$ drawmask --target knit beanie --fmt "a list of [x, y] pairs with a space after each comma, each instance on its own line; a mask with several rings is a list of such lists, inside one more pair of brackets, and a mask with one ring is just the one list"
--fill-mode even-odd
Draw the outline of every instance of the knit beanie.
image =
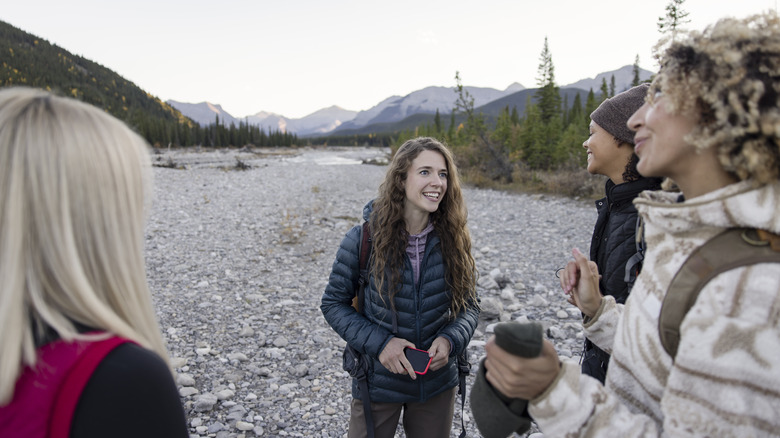
[[650, 84], [644, 83], [616, 95], [603, 101], [597, 109], [590, 114], [590, 119], [622, 142], [634, 144], [634, 132], [627, 127], [627, 120], [645, 103], [645, 98]]

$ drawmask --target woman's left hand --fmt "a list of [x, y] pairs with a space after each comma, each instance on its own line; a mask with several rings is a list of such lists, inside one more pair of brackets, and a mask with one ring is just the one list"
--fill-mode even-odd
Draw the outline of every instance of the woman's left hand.
[[451, 348], [450, 343], [446, 338], [439, 336], [433, 342], [429, 350], [428, 349], [429, 355], [432, 359], [429, 369], [433, 371], [437, 370], [443, 367], [448, 363], [449, 355]]

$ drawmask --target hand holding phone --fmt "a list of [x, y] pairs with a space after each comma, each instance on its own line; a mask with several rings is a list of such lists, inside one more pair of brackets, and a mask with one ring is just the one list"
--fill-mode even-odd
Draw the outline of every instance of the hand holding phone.
[[427, 373], [429, 367], [432, 360], [427, 351], [413, 348], [407, 347], [404, 351], [406, 357], [412, 366], [416, 374], [423, 375]]

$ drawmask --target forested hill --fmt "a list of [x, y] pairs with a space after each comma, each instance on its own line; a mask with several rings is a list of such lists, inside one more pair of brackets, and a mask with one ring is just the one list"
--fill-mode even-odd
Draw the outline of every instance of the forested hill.
[[104, 109], [111, 114], [127, 123], [153, 145], [164, 146], [169, 144], [187, 146], [192, 145], [221, 146], [254, 144], [260, 146], [288, 146], [298, 141], [296, 136], [278, 132], [266, 134], [259, 129], [246, 126], [232, 127], [215, 126], [201, 127], [172, 107], [111, 70], [85, 58], [73, 54], [55, 45], [0, 20], [0, 86], [28, 86], [50, 90], [60, 95], [71, 96]]
[[145, 115], [166, 120], [190, 123], [181, 113], [155, 97], [150, 95], [132, 83], [111, 70], [80, 56], [74, 55], [65, 50], [42, 39], [18, 29], [7, 23], [0, 21], [0, 50], [2, 62], [0, 73], [0, 82], [3, 86], [20, 85], [49, 89], [59, 94], [71, 96], [103, 108], [113, 115], [136, 126]]

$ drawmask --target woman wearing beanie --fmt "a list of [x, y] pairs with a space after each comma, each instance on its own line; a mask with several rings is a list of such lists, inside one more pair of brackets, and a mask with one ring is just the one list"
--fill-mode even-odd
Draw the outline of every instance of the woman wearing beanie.
[[[725, 18], [699, 32], [671, 42], [659, 58], [660, 69], [648, 91], [648, 100], [627, 122], [635, 132], [638, 169], [642, 175], [670, 178], [682, 192], [644, 191], [634, 202], [643, 220], [647, 250], [643, 268], [624, 306], [618, 305], [612, 297], [599, 294], [597, 268], [581, 252], [573, 250], [576, 275], [570, 277], [567, 290], [590, 319], [584, 330], [595, 341], [610, 337], [613, 348], [606, 386], [581, 374], [575, 363], [560, 362], [551, 342], [544, 340], [541, 356], [530, 360], [513, 356], [490, 339], [486, 345], [486, 380], [504, 395], [529, 400], [527, 411], [547, 437], [780, 437], [780, 261], [780, 117], [780, 17], [772, 12], [743, 19]], [[677, 348], [669, 348], [664, 320], [678, 310]], [[666, 306], [689, 293], [697, 280], [686, 272], [706, 280], [687, 310], [684, 305]], [[735, 238], [725, 250], [704, 251], [724, 236]], [[732, 269], [709, 271], [709, 261], [716, 260], [715, 266], [733, 262]], [[686, 285], [676, 282], [681, 276], [691, 281]], [[751, 257], [736, 255], [749, 248]], [[709, 260], [697, 256], [707, 251]]]
[[[599, 282], [600, 293], [614, 297], [617, 303], [623, 304], [628, 296], [631, 284], [641, 268], [641, 262], [634, 263], [637, 252], [636, 237], [638, 215], [632, 201], [644, 190], [658, 190], [661, 179], [642, 177], [636, 169], [638, 158], [634, 153], [633, 132], [625, 125], [630, 116], [643, 105], [650, 84], [641, 84], [604, 101], [590, 116], [589, 137], [582, 145], [587, 151], [587, 172], [606, 176], [605, 197], [596, 201], [598, 216], [593, 233], [590, 248], [590, 259], [596, 263], [602, 276]], [[582, 372], [604, 382], [608, 365], [610, 346], [605, 346], [607, 352], [586, 338], [582, 360]], [[629, 279], [625, 278], [628, 263]], [[574, 304], [570, 296], [569, 301]]]

